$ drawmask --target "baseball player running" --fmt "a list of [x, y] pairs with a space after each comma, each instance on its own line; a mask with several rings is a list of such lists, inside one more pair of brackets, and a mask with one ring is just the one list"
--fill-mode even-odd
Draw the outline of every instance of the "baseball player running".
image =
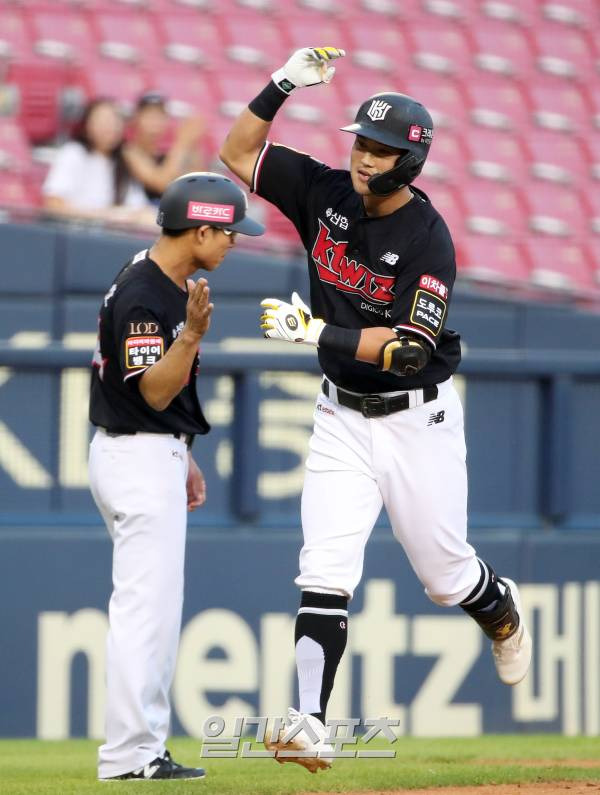
[[99, 748], [99, 779], [199, 779], [205, 775], [202, 769], [184, 767], [173, 761], [165, 747], [170, 717], [169, 690], [173, 679], [180, 631], [183, 591], [186, 514], [205, 503], [205, 480], [189, 452], [195, 435], [209, 432], [195, 389], [199, 342], [208, 330], [213, 307], [206, 279], [189, 279], [199, 269], [214, 271], [233, 246], [236, 234], [262, 235], [264, 228], [246, 216], [246, 194], [228, 178], [217, 174], [197, 172], [184, 175], [170, 184], [161, 198], [157, 221], [163, 232], [151, 249], [139, 252], [118, 274], [100, 307], [98, 346], [93, 361], [89, 419], [98, 427], [90, 447], [89, 472], [92, 493], [113, 541], [113, 592], [110, 600], [107, 663], [106, 743]]
[[[276, 205], [294, 224], [307, 251], [312, 312], [295, 293], [290, 303], [271, 297], [263, 301], [262, 327], [266, 337], [316, 346], [324, 376], [317, 400], [301, 504], [304, 540], [296, 582], [302, 592], [295, 630], [295, 649], [299, 688], [299, 710], [288, 709], [289, 730], [268, 741], [270, 749], [309, 752], [313, 755], [277, 759], [298, 762], [314, 772], [330, 766], [324, 721], [335, 674], [346, 644], [348, 604], [361, 577], [365, 544], [384, 505], [394, 532], [430, 599], [439, 605], [463, 607], [490, 639], [500, 681], [513, 686], [524, 677], [530, 664], [532, 642], [521, 615], [518, 590], [511, 580], [499, 577], [466, 540], [467, 483], [462, 408], [451, 379], [461, 357], [459, 334], [444, 327], [456, 272], [454, 250], [448, 228], [426, 194], [411, 185], [421, 171], [433, 139], [433, 123], [428, 111], [416, 100], [399, 93], [381, 93], [367, 99], [357, 111], [355, 122], [341, 129], [354, 134], [349, 171], [332, 169], [308, 155], [267, 140], [272, 120], [291, 92], [331, 80], [335, 71], [332, 62], [345, 54], [341, 49], [324, 47], [298, 49], [236, 120], [220, 152], [224, 162], [259, 195]], [[285, 740], [298, 729], [293, 741]]]

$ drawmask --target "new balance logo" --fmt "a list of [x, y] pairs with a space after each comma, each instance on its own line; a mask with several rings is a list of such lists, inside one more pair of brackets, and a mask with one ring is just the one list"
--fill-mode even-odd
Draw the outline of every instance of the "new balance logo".
[[392, 266], [396, 264], [399, 258], [399, 255], [391, 252], [386, 252], [381, 256], [380, 260]]
[[386, 115], [391, 108], [390, 104], [382, 100], [373, 100], [367, 112], [367, 116], [374, 121], [384, 120]]
[[426, 426], [430, 426], [434, 424], [438, 424], [443, 422], [445, 418], [445, 410], [438, 411], [440, 412], [430, 414], [429, 419]]

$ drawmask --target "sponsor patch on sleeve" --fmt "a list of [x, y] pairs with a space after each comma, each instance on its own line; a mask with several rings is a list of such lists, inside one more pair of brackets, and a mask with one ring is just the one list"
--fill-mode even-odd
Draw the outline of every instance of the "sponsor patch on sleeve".
[[420, 277], [419, 286], [423, 289], [436, 294], [440, 296], [442, 299], [447, 300], [448, 296], [448, 288], [445, 284], [435, 277], [425, 274]]
[[133, 370], [150, 367], [162, 358], [164, 349], [164, 342], [162, 337], [158, 336], [132, 336], [125, 339], [125, 365], [127, 370]]
[[435, 337], [438, 336], [443, 326], [447, 306], [446, 302], [438, 296], [421, 289], [417, 289], [410, 316], [410, 322], [417, 326], [426, 330]]

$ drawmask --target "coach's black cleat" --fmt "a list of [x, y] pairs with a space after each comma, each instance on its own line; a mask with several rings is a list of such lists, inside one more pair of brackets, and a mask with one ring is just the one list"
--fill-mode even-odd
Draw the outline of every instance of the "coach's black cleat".
[[173, 761], [169, 752], [170, 751], [166, 751], [164, 757], [158, 757], [143, 767], [125, 774], [108, 778], [100, 779], [104, 781], [131, 780], [169, 780], [174, 779], [181, 780], [200, 779], [205, 777], [205, 771], [201, 768], [193, 768], [185, 767]]

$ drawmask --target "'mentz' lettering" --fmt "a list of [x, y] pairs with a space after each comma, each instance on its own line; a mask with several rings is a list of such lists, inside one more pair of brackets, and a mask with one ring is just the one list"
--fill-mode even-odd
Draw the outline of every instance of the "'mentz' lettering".
[[375, 273], [361, 263], [346, 256], [347, 241], [337, 242], [331, 238], [329, 229], [319, 218], [319, 232], [313, 246], [312, 255], [320, 280], [333, 285], [339, 290], [346, 292], [359, 294], [370, 301], [380, 303], [389, 303], [393, 301], [395, 280], [393, 276], [386, 276]]

